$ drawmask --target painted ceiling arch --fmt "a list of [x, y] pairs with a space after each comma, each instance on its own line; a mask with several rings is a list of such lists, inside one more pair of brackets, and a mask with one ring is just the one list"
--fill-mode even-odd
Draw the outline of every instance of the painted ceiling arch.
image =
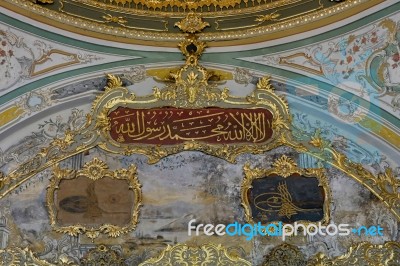
[[[400, 148], [400, 82], [397, 75], [400, 68], [400, 1], [370, 1], [369, 5], [349, 13], [354, 15], [337, 21], [321, 22], [322, 28], [310, 27], [292, 38], [288, 36], [294, 29], [289, 29], [280, 35], [276, 32], [269, 37], [259, 36], [248, 41], [238, 41], [233, 38], [225, 42], [221, 40], [211, 41], [200, 59], [202, 65], [219, 77], [218, 86], [229, 88], [232, 95], [243, 97], [251, 93], [261, 77], [270, 75], [276, 92], [287, 99], [292, 119], [292, 129], [294, 133], [311, 139], [317, 132], [337, 150], [346, 155], [351, 161], [358, 163], [375, 175], [384, 173], [387, 168], [391, 168], [395, 177], [400, 177], [400, 166], [397, 160]], [[8, 173], [37, 153], [55, 138], [63, 137], [66, 129], [79, 129], [84, 125], [94, 99], [103, 92], [107, 82], [105, 74], [111, 73], [120, 77], [128, 89], [138, 95], [151, 94], [153, 86], [161, 86], [171, 70], [177, 70], [183, 63], [183, 58], [177, 47], [177, 42], [184, 36], [176, 29], [171, 36], [161, 35], [166, 47], [157, 47], [157, 43], [144, 38], [118, 42], [124, 37], [118, 36], [114, 42], [110, 36], [100, 37], [96, 34], [81, 35], [83, 29], [73, 30], [69, 27], [58, 29], [59, 24], [46, 22], [36, 14], [31, 18], [25, 15], [24, 10], [36, 5], [30, 3], [23, 7], [18, 6], [22, 0], [7, 0], [0, 5], [0, 171]], [[340, 182], [349, 177], [330, 168], [330, 176], [341, 176], [331, 184], [336, 191], [340, 190]], [[388, 218], [391, 227], [395, 232], [399, 226], [391, 213], [381, 213]], [[206, 31], [200, 38], [207, 41], [216, 33]], [[36, 13], [50, 6], [38, 2]], [[368, 1], [344, 1], [351, 5], [361, 5]], [[368, 195], [364, 188], [356, 188], [361, 195]], [[328, 248], [334, 256], [340, 255], [337, 250]], [[271, 19], [271, 25], [258, 30], [265, 30], [276, 23]], [[383, 205], [376, 204], [373, 208], [377, 210]], [[89, 154], [99, 153], [90, 149]], [[302, 163], [310, 159], [306, 156]], [[54, 1], [59, 3], [72, 1]], [[38, 175], [46, 175], [47, 171]]]

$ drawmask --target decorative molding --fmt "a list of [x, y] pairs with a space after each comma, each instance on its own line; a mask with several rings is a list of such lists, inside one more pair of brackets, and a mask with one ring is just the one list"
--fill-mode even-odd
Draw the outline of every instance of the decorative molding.
[[[65, 233], [71, 236], [76, 236], [79, 234], [84, 234], [92, 240], [100, 235], [100, 233], [106, 234], [109, 237], [118, 237], [122, 234], [125, 234], [135, 229], [138, 222], [139, 212], [142, 200], [141, 187], [137, 177], [137, 169], [135, 165], [131, 165], [128, 169], [122, 169], [114, 171], [108, 170], [107, 164], [96, 158], [91, 161], [86, 163], [82, 169], [77, 171], [68, 169], [62, 169], [57, 166], [53, 167], [53, 175], [48, 187], [46, 200], [50, 218], [50, 224], [56, 232]], [[133, 193], [133, 201], [131, 211], [131, 217], [129, 223], [125, 225], [102, 224], [97, 227], [92, 224], [89, 228], [87, 225], [79, 224], [64, 226], [60, 225], [58, 220], [59, 218], [59, 207], [56, 200], [56, 194], [61, 188], [61, 182], [65, 180], [73, 180], [81, 177], [88, 178], [94, 182], [103, 178], [109, 178], [113, 180], [127, 180], [127, 186]], [[90, 208], [88, 206], [90, 199], [88, 199], [84, 207]], [[98, 204], [97, 199], [95, 200], [96, 204]]]
[[97, 245], [96, 248], [91, 249], [81, 260], [82, 265], [92, 266], [93, 265], [123, 265], [124, 263], [124, 258], [120, 256], [120, 254], [114, 250], [108, 248], [107, 246], [103, 245]]
[[204, 22], [201, 18], [201, 17], [196, 14], [192, 12], [190, 12], [185, 18], [180, 21], [175, 23], [175, 24], [178, 28], [184, 32], [194, 34], [192, 33], [200, 32], [206, 27], [210, 26], [209, 22]]
[[[327, 257], [324, 253], [318, 253], [305, 261], [305, 255], [295, 246], [290, 244], [284, 243], [273, 248], [264, 258], [263, 266], [280, 266], [295, 265], [301, 266], [305, 265], [310, 266], [353, 266], [364, 265], [368, 266], [387, 265], [400, 265], [400, 242], [386, 242], [383, 244], [373, 244], [369, 242], [361, 242], [351, 245], [345, 254], [332, 258]], [[228, 250], [220, 245], [209, 244], [205, 244], [198, 247], [193, 247], [182, 244], [178, 244], [173, 246], [167, 246], [158, 257], [151, 258], [140, 264], [140, 266], [171, 266], [180, 264], [195, 265], [224, 265], [247, 266], [253, 265], [250, 262], [242, 258], [229, 254]], [[0, 249], [0, 256], [1, 262], [7, 265], [64, 266], [76, 266], [77, 264], [63, 253], [56, 264], [39, 259], [33, 252], [26, 248], [24, 249], [17, 247], [9, 247], [5, 249]], [[103, 245], [96, 245], [95, 249], [91, 249], [81, 261], [82, 265], [93, 265], [88, 263], [99, 262], [106, 263], [112, 266], [111, 262], [122, 264], [124, 259], [115, 251]]]
[[[51, 266], [55, 266], [55, 264], [50, 263], [44, 260], [39, 259], [33, 252], [26, 248], [24, 249], [17, 247], [10, 247], [5, 249], [0, 249], [0, 259], [1, 265], [18, 265]], [[62, 266], [66, 265], [75, 266], [66, 256], [62, 256], [59, 261], [57, 265]]]
[[[265, 258], [263, 262], [262, 266], [287, 266], [291, 265], [296, 266], [305, 266], [306, 264], [306, 260], [304, 255], [299, 249], [299, 248], [293, 245], [285, 243], [284, 243], [280, 245], [272, 249], [272, 250]], [[315, 266], [317, 265], [312, 265]]]
[[367, 242], [360, 242], [352, 245], [345, 254], [337, 257], [331, 258], [322, 253], [318, 253], [313, 256], [307, 261], [304, 255], [296, 246], [285, 243], [274, 248], [264, 259], [263, 266], [285, 266], [289, 265], [304, 266], [349, 266], [353, 265], [356, 266], [363, 265], [367, 266], [388, 265], [400, 265], [400, 243], [396, 242], [387, 242], [383, 244], [374, 244]]
[[250, 262], [236, 256], [229, 254], [226, 248], [222, 247], [221, 245], [207, 244], [202, 245], [198, 247], [191, 247], [184, 244], [178, 244], [173, 246], [169, 246], [165, 249], [162, 252], [158, 257], [152, 258], [138, 265], [141, 266], [163, 266], [186, 265], [221, 265], [244, 266], [251, 266]]
[[[190, 150], [200, 151], [226, 160], [233, 163], [238, 155], [245, 153], [259, 154], [282, 145], [289, 146], [300, 152], [305, 152], [337, 168], [367, 188], [392, 211], [396, 218], [400, 221], [400, 182], [389, 168], [383, 173], [376, 175], [364, 168], [362, 164], [355, 163], [350, 160], [342, 153], [333, 148], [332, 144], [320, 137], [318, 132], [311, 138], [305, 135], [292, 136], [290, 125], [291, 119], [286, 100], [275, 93], [269, 77], [261, 78], [253, 92], [246, 97], [235, 97], [230, 95], [228, 88], [220, 89], [209, 79], [213, 75], [199, 64], [198, 60], [205, 45], [191, 35], [179, 45], [186, 56], [186, 63], [177, 72], [171, 73], [171, 79], [163, 89], [154, 88], [153, 93], [145, 96], [137, 96], [129, 92], [128, 88], [123, 87], [120, 79], [112, 75], [108, 75], [108, 82], [104, 93], [98, 96], [92, 104], [92, 114], [88, 115], [85, 127], [74, 132], [67, 131], [63, 139], [56, 139], [29, 160], [20, 164], [17, 169], [8, 172], [6, 176], [0, 180], [0, 198], [14, 190], [31, 177], [64, 159], [96, 147], [114, 153], [127, 155], [134, 154], [143, 154], [149, 158], [149, 163], [154, 163], [169, 155]], [[271, 126], [273, 132], [272, 136], [266, 143], [229, 145], [225, 144], [208, 144], [201, 141], [189, 141], [176, 145], [125, 145], [110, 138], [108, 132], [111, 126], [108, 114], [121, 106], [134, 109], [145, 109], [167, 107], [190, 109], [202, 109], [210, 107], [219, 108], [233, 108], [242, 109], [263, 108], [270, 111], [274, 117]]]
[[[382, 0], [369, 1], [363, 0], [340, 3], [332, 3], [328, 1], [297, 1], [295, 6], [293, 0], [267, 1], [227, 0], [213, 1], [209, 0], [184, 2], [178, 0], [168, 1], [139, 1], [127, 0], [123, 3], [133, 2], [129, 4], [121, 5], [118, 0], [108, 3], [92, 0], [81, 0], [77, 1], [61, 0], [62, 6], [70, 5], [68, 11], [75, 10], [75, 12], [66, 13], [61, 10], [55, 10], [50, 6], [42, 6], [22, 0], [6, 0], [1, 5], [16, 12], [21, 13], [28, 11], [32, 13], [34, 18], [45, 23], [85, 35], [114, 41], [172, 47], [176, 41], [182, 40], [183, 36], [172, 29], [175, 22], [185, 16], [191, 11], [201, 12], [203, 17], [207, 18], [213, 30], [201, 34], [200, 38], [205, 41], [212, 41], [212, 46], [220, 46], [227, 42], [237, 45], [281, 38], [320, 27], [361, 12], [384, 1]], [[126, 18], [130, 24], [104, 23], [96, 14], [104, 15], [105, 11], [116, 18], [124, 14], [129, 14], [130, 18]], [[288, 12], [275, 20], [254, 23], [254, 19], [269, 15], [273, 9], [282, 12], [287, 9], [296, 9], [297, 14], [293, 16], [293, 11]], [[240, 26], [218, 32], [219, 21], [233, 16], [233, 23], [238, 24], [237, 20], [246, 21], [247, 27]], [[96, 10], [92, 15], [78, 12], [88, 8]], [[149, 20], [159, 22], [144, 29], [143, 25]], [[166, 19], [157, 21], [158, 16]], [[310, 8], [310, 2], [314, 5]], [[300, 7], [302, 12], [297, 11]]]
[[367, 266], [390, 265], [400, 265], [400, 242], [387, 242], [384, 244], [374, 244], [367, 242], [362, 242], [355, 244], [349, 248], [346, 254], [333, 258], [328, 258], [325, 254], [319, 253], [310, 258], [306, 266], [340, 266], [363, 265]]

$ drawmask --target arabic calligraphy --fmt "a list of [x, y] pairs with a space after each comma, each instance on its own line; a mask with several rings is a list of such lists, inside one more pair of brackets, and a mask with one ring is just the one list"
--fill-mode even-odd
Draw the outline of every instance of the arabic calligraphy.
[[252, 216], [255, 222], [259, 221], [264, 223], [274, 221], [281, 221], [285, 223], [291, 223], [297, 221], [305, 221], [314, 222], [321, 221], [324, 216], [325, 193], [323, 188], [319, 184], [317, 177], [308, 177], [296, 174], [289, 176], [285, 178], [274, 174], [267, 177], [253, 180], [251, 184], [252, 187], [248, 195], [249, 206], [251, 209]]
[[277, 191], [278, 189], [279, 193], [270, 192], [261, 194], [255, 197], [254, 201], [255, 207], [261, 210], [266, 212], [277, 211], [279, 216], [285, 216], [290, 219], [294, 215], [295, 215], [299, 212], [307, 212], [320, 211], [322, 208], [314, 208], [306, 209], [298, 207], [293, 203], [291, 195], [287, 187], [286, 181], [278, 184]]
[[120, 107], [108, 114], [111, 125], [110, 135], [113, 140], [122, 143], [162, 144], [167, 145], [179, 144], [188, 141], [201, 141], [215, 144], [238, 143], [253, 143], [253, 144], [266, 142], [272, 135], [272, 130], [271, 125], [273, 117], [270, 111], [262, 108], [252, 109], [226, 109], [216, 108], [194, 109], [161, 108], [147, 109], [133, 109], [125, 107]]

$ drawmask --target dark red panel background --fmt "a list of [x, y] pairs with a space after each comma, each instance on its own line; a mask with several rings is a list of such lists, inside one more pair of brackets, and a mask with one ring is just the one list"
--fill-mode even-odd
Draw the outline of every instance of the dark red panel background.
[[244, 109], [232, 108], [228, 109], [218, 108], [190, 109], [164, 108], [142, 109], [133, 109], [125, 107], [119, 107], [115, 110], [110, 112], [108, 116], [111, 122], [111, 126], [110, 135], [113, 140], [123, 143], [130, 144], [146, 144], [169, 145], [184, 143], [192, 140], [212, 144], [218, 144], [243, 143], [252, 144], [265, 142], [271, 138], [273, 132], [271, 126], [273, 115], [269, 110], [261, 108], [251, 109]]

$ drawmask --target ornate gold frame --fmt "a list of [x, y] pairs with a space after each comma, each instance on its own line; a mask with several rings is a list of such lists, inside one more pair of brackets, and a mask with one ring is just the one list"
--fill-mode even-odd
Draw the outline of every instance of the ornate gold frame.
[[[92, 106], [91, 114], [87, 116], [87, 124], [83, 129], [77, 132], [66, 132], [63, 139], [54, 139], [47, 147], [27, 161], [22, 163], [14, 170], [0, 178], [0, 198], [5, 196], [33, 176], [47, 168], [67, 158], [93, 148], [98, 147], [113, 153], [128, 155], [135, 153], [146, 155], [149, 159], [149, 163], [154, 163], [169, 155], [190, 150], [200, 151], [226, 160], [233, 163], [238, 155], [244, 153], [260, 154], [282, 145], [289, 146], [298, 152], [307, 153], [320, 160], [333, 166], [359, 182], [369, 190], [391, 210], [391, 211], [400, 222], [400, 182], [394, 175], [391, 168], [387, 168], [385, 172], [375, 175], [366, 169], [359, 163], [352, 162], [342, 153], [335, 150], [329, 142], [322, 139], [317, 130], [311, 139], [304, 136], [295, 136], [295, 141], [290, 128], [291, 119], [286, 100], [275, 93], [268, 76], [261, 78], [253, 92], [246, 97], [235, 97], [229, 94], [228, 88], [219, 89], [211, 78], [213, 74], [197, 63], [205, 47], [205, 43], [197, 40], [195, 36], [189, 34], [186, 39], [179, 44], [182, 52], [186, 57], [186, 64], [172, 74], [165, 88], [154, 88], [152, 94], [139, 97], [129, 91], [118, 77], [113, 75], [108, 75], [108, 82], [104, 93], [96, 98]], [[224, 108], [265, 108], [273, 113], [273, 136], [267, 143], [260, 145], [211, 145], [193, 141], [173, 146], [163, 147], [152, 145], [123, 145], [110, 139], [106, 132], [109, 127], [108, 113], [119, 106], [133, 106], [137, 108], [149, 108], [167, 106], [182, 108], [202, 108], [214, 106]], [[183, 48], [192, 44], [196, 46], [197, 51], [190, 53]]]
[[[256, 223], [253, 219], [252, 213], [248, 196], [249, 190], [253, 187], [252, 184], [254, 180], [258, 179], [267, 178], [272, 174], [276, 174], [286, 178], [294, 174], [298, 174], [307, 177], [315, 177], [319, 181], [319, 185], [324, 189], [324, 200], [323, 209], [324, 215], [322, 221], [313, 222], [304, 220], [299, 222], [305, 224], [312, 224], [320, 222], [323, 224], [328, 224], [330, 219], [330, 213], [331, 193], [328, 180], [325, 174], [325, 170], [322, 168], [298, 168], [294, 160], [284, 155], [283, 155], [275, 161], [272, 168], [265, 169], [257, 168], [251, 168], [248, 162], [243, 167], [245, 176], [242, 182], [240, 193], [241, 193], [241, 205], [243, 206], [245, 213], [245, 217], [248, 223], [254, 224]], [[268, 223], [277, 223], [280, 221], [272, 221]]]
[[[125, 234], [135, 229], [138, 222], [139, 213], [142, 200], [141, 187], [137, 177], [137, 168], [135, 165], [131, 165], [128, 169], [121, 169], [113, 171], [108, 170], [107, 164], [96, 158], [91, 161], [86, 163], [81, 170], [62, 169], [57, 165], [53, 167], [52, 178], [48, 187], [47, 190], [46, 204], [49, 212], [50, 224], [56, 232], [67, 234], [71, 236], [76, 236], [79, 234], [84, 234], [93, 241], [96, 238], [102, 233], [110, 237], [118, 237], [122, 234]], [[92, 227], [88, 228], [83, 225], [79, 224], [68, 226], [59, 226], [57, 223], [57, 213], [54, 200], [54, 194], [59, 189], [59, 185], [62, 180], [70, 180], [78, 177], [86, 177], [93, 180], [97, 180], [106, 177], [113, 179], [126, 180], [130, 190], [132, 190], [134, 194], [134, 203], [132, 207], [132, 216], [130, 222], [125, 226], [120, 226], [109, 224], [104, 224], [96, 228]]]

